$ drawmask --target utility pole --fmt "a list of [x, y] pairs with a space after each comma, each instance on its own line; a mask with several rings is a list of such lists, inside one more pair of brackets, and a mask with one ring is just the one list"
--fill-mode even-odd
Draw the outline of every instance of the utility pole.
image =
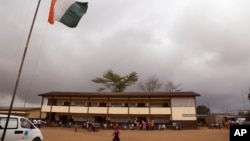
[[250, 87], [249, 85], [249, 91], [248, 98], [250, 101]]
[[33, 29], [35, 21], [37, 15], [41, 0], [38, 0], [38, 2], [34, 16], [32, 22], [30, 30], [28, 36], [22, 59], [19, 69], [18, 74], [15, 85], [13, 93], [11, 100], [11, 103], [9, 109], [8, 114], [5, 125], [2, 136], [1, 141], [4, 141], [6, 133], [6, 129], [7, 130], [10, 117], [11, 112], [13, 107], [14, 102], [16, 93], [17, 91], [18, 86], [20, 77], [21, 77], [21, 74], [24, 62], [28, 47], [29, 47], [29, 43], [30, 39]]

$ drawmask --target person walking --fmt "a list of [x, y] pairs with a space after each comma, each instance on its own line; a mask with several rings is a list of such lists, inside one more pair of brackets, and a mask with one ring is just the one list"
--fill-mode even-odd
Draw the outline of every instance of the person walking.
[[120, 141], [120, 136], [119, 138], [120, 132], [118, 126], [116, 126], [114, 131], [113, 134], [113, 140], [111, 141]]
[[79, 124], [75, 123], [75, 132], [77, 132], [78, 125]]

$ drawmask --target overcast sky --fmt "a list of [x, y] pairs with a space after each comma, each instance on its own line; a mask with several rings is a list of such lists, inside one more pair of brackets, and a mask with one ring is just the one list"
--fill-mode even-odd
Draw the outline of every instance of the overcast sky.
[[[125, 75], [136, 71], [140, 81], [145, 81], [149, 76], [156, 75], [159, 80], [165, 84], [170, 81], [181, 85], [182, 91], [193, 91], [202, 95], [197, 98], [197, 104], [209, 106], [213, 112], [236, 112], [243, 109], [250, 109], [250, 102], [246, 96], [249, 92], [250, 80], [250, 1], [246, 0], [142, 0], [89, 0], [89, 7], [87, 13], [82, 18], [77, 28], [69, 28], [58, 22], [51, 26], [47, 21], [50, 4], [50, 0], [42, 0], [30, 42], [17, 92], [14, 106], [27, 106], [40, 105], [41, 99], [37, 94], [53, 91], [95, 92], [101, 85], [94, 84], [91, 80], [97, 77], [101, 77], [106, 70], [112, 70], [118, 74]], [[0, 2], [0, 15], [1, 19], [0, 26], [0, 84], [1, 106], [9, 106], [21, 59], [36, 6], [38, 0], [8, 0]], [[141, 91], [136, 84], [127, 88], [126, 91]], [[158, 91], [164, 91], [164, 87]]]

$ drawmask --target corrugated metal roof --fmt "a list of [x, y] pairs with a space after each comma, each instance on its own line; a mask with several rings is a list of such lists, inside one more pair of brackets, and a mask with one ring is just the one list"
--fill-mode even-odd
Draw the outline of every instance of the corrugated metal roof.
[[119, 93], [107, 92], [47, 92], [49, 93], [38, 94], [38, 96], [47, 97], [83, 97], [119, 97], [192, 97], [199, 96], [201, 95], [194, 92], [123, 92]]

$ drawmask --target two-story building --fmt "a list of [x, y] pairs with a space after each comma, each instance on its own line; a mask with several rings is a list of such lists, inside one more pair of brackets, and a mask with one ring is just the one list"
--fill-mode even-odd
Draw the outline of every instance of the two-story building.
[[[52, 120], [61, 121], [65, 123], [70, 119], [81, 122], [93, 120], [102, 123], [127, 123], [132, 122], [136, 120], [154, 120], [155, 123], [163, 123], [176, 122], [181, 123], [182, 128], [197, 128], [196, 105], [196, 96], [200, 96], [199, 94], [192, 92], [124, 92], [120, 93], [102, 92], [48, 92], [50, 93], [39, 94], [39, 96], [42, 96], [41, 111], [43, 113], [47, 113], [47, 119]], [[45, 104], [45, 98], [48, 101]]]

